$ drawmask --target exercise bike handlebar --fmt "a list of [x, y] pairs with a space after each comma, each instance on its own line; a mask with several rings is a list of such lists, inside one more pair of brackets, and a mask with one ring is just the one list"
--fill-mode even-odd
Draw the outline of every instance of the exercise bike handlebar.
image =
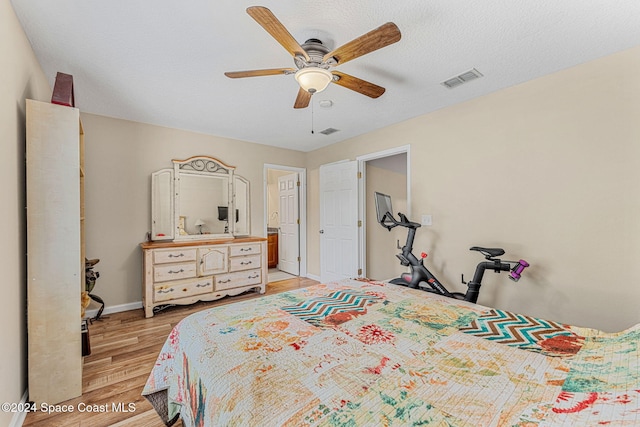
[[[384, 215], [380, 224], [384, 227], [388, 229], [388, 231], [397, 226], [402, 226], [408, 228], [415, 229], [421, 227], [421, 224], [410, 221], [403, 213], [398, 212], [398, 216], [400, 217], [400, 221], [397, 221], [388, 211]], [[393, 223], [391, 225], [386, 221], [387, 219]]]

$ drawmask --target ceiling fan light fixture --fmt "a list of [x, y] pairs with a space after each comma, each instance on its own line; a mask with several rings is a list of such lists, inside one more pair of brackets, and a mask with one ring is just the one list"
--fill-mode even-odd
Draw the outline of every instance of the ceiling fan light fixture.
[[302, 89], [312, 94], [323, 91], [333, 79], [333, 75], [328, 70], [317, 67], [308, 67], [298, 70], [295, 74], [295, 78]]

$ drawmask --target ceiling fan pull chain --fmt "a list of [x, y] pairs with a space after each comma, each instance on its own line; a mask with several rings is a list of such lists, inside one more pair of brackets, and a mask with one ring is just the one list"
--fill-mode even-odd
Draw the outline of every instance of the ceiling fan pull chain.
[[314, 134], [314, 104], [312, 100], [311, 103], [311, 134]]

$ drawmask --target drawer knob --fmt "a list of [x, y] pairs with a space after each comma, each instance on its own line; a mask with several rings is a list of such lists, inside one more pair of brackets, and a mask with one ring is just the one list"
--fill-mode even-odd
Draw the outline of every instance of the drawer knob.
[[169, 258], [174, 258], [183, 257], [184, 255], [185, 254], [181, 253], [177, 255], [171, 254], [168, 255]]
[[170, 288], [166, 290], [162, 289], [158, 289], [157, 293], [162, 294], [170, 293], [174, 291], [174, 288]]
[[201, 288], [208, 287], [209, 285], [209, 283], [205, 283], [205, 284], [198, 283], [197, 285], [196, 283], [196, 287]]
[[231, 279], [226, 279], [228, 280], [218, 280], [218, 283], [227, 283], [231, 282]]
[[259, 277], [259, 276], [257, 273], [256, 275], [250, 276], [248, 276], [248, 279], [254, 279]]
[[248, 248], [240, 248], [240, 251], [243, 252], [248, 251], [252, 251], [252, 248], [250, 247]]
[[183, 288], [183, 292], [187, 292], [187, 288]]
[[242, 265], [247, 265], [252, 264], [252, 261], [243, 261], [239, 263]]
[[181, 269], [177, 271], [169, 270], [168, 273], [171, 274], [178, 274], [184, 272], [184, 271], [185, 270]]

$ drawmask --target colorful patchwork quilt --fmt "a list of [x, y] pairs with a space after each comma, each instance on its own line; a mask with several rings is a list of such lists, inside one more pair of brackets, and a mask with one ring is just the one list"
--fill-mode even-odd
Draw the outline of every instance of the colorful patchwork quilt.
[[350, 280], [315, 286], [205, 310], [185, 318], [172, 330], [142, 391], [168, 426], [181, 417], [185, 426], [449, 426], [469, 427], [488, 426], [640, 426], [640, 324], [619, 333], [606, 333], [476, 305], [382, 282]]

